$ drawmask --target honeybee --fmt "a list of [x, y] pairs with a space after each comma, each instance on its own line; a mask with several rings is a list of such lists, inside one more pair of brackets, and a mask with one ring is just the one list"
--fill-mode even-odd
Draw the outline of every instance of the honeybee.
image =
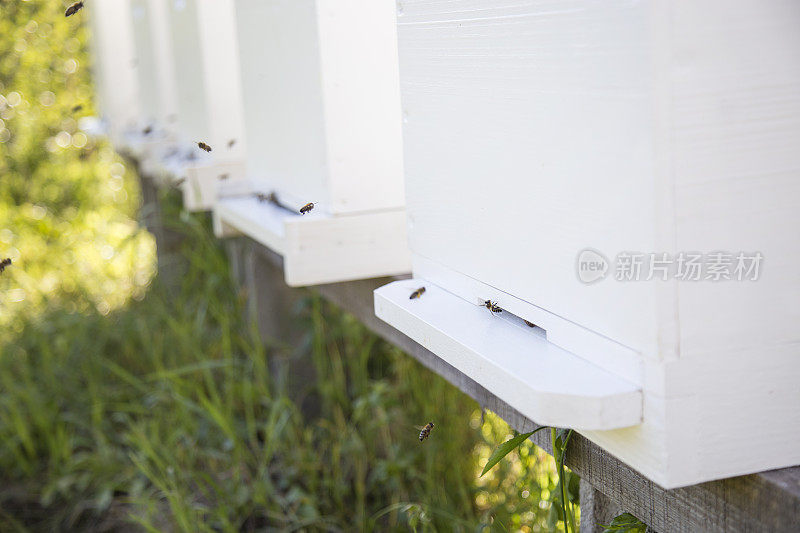
[[236, 139], [232, 139], [228, 141], [227, 145], [228, 149], [231, 149], [236, 143], [237, 142]]
[[153, 127], [152, 126], [148, 126], [144, 128], [142, 133], [146, 136], [150, 135], [152, 133], [153, 129]]
[[0, 262], [0, 274], [4, 271], [6, 267], [11, 265], [12, 264], [12, 260], [10, 258], [6, 258], [1, 261]]
[[227, 180], [230, 177], [228, 173], [226, 173], [218, 176], [218, 179], [221, 181]]
[[409, 298], [409, 299], [413, 299], [420, 298], [423, 293], [426, 291], [425, 287], [421, 287], [412, 292], [412, 293]]
[[424, 426], [421, 430], [419, 435], [419, 439], [421, 442], [430, 435], [430, 433], [434, 426], [434, 422], [430, 422]]
[[310, 202], [300, 208], [299, 212], [303, 215], [309, 212], [314, 209], [316, 203]]
[[83, 109], [83, 105], [81, 104], [77, 104], [79, 105], [75, 105], [72, 109], [72, 112], [75, 113], [80, 111]]
[[277, 195], [274, 191], [267, 194], [261, 193], [255, 193], [255, 197], [261, 202], [267, 202], [277, 206], [280, 206]]
[[213, 150], [212, 149], [209, 145], [204, 142], [198, 142], [197, 144], [199, 148], [207, 152], [211, 152]]
[[533, 323], [523, 319], [524, 323], [531, 328], [536, 327], [536, 324]]
[[497, 304], [497, 302], [494, 302], [490, 300], [486, 300], [483, 305], [493, 313], [500, 313], [502, 312], [502, 308], [500, 308]]
[[82, 1], [78, 1], [69, 6], [65, 12], [65, 17], [69, 17], [73, 15], [79, 11], [84, 7], [84, 2]]

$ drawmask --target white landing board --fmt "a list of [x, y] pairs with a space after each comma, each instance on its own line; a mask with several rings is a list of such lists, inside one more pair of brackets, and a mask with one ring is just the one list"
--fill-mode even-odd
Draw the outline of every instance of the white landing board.
[[[492, 392], [526, 416], [540, 424], [584, 430], [610, 430], [640, 424], [642, 419], [642, 389], [547, 341], [544, 330], [526, 325], [523, 320], [507, 312], [493, 314], [485, 307], [473, 304], [424, 280], [411, 279], [393, 282], [374, 291], [376, 316], [393, 326]], [[427, 289], [420, 298], [410, 299], [412, 292], [423, 285]]]
[[305, 215], [267, 202], [260, 201], [251, 195], [218, 199], [214, 207], [213, 216], [215, 233], [220, 237], [244, 234], [283, 256], [285, 280], [289, 286], [304, 286], [402, 274], [411, 272], [410, 254], [407, 245], [405, 211], [401, 209], [358, 214], [333, 216], [319, 208]]

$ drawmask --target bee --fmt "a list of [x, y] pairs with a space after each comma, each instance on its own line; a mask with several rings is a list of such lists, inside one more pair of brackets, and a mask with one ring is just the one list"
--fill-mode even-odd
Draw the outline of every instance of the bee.
[[77, 104], [79, 105], [75, 105], [72, 109], [72, 112], [75, 113], [80, 111], [83, 109], [83, 105], [81, 104]]
[[224, 173], [226, 174], [219, 175], [218, 178], [221, 181], [227, 180], [230, 177], [228, 173]]
[[10, 258], [6, 258], [0, 261], [0, 274], [4, 271], [6, 267], [10, 266], [12, 264], [12, 260]]
[[524, 323], [531, 328], [536, 327], [536, 324], [533, 323], [523, 319]]
[[300, 211], [300, 214], [304, 215], [314, 209], [316, 203], [310, 202], [300, 208], [299, 213]]
[[425, 287], [421, 287], [417, 289], [410, 295], [409, 299], [414, 299], [422, 297], [420, 296], [426, 291]]
[[203, 142], [198, 142], [197, 144], [199, 148], [207, 152], [211, 152], [212, 150], [212, 148], [207, 144]]
[[75, 14], [79, 11], [84, 7], [84, 2], [82, 1], [78, 1], [69, 6], [65, 12], [65, 17], [69, 17]]
[[261, 193], [255, 193], [255, 197], [261, 202], [267, 202], [277, 206], [280, 206], [277, 195], [274, 191], [267, 194]]
[[497, 304], [497, 302], [494, 302], [490, 300], [486, 300], [483, 305], [493, 313], [500, 313], [502, 312], [502, 308], [500, 308]]
[[434, 422], [430, 422], [424, 426], [421, 430], [419, 435], [419, 439], [421, 442], [430, 435], [430, 433], [434, 426]]
[[148, 126], [144, 128], [142, 133], [146, 136], [150, 135], [152, 133], [153, 129], [153, 127], [152, 126]]
[[228, 141], [227, 145], [228, 149], [231, 149], [236, 143], [237, 142], [236, 139], [232, 139]]

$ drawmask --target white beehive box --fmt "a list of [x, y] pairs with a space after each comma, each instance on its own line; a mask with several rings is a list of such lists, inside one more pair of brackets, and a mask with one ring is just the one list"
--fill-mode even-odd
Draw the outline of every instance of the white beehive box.
[[[375, 291], [376, 314], [433, 351], [537, 422], [574, 428], [666, 488], [800, 463], [800, 304], [800, 149], [800, 10], [796, 2], [710, 1], [681, 2], [456, 0], [444, 2], [402, 0], [397, 4], [409, 235], [415, 279], [391, 284]], [[703, 254], [700, 281], [677, 280], [680, 252]], [[629, 273], [624, 253], [644, 261], [639, 281], [617, 280]], [[736, 270], [740, 251], [760, 273]], [[496, 316], [479, 304], [489, 298], [506, 311]], [[428, 289], [421, 299], [408, 299], [419, 285]], [[734, 280], [711, 281], [726, 269]]]
[[175, 141], [174, 129], [177, 116], [177, 99], [175, 79], [173, 68], [171, 39], [169, 34], [167, 4], [166, 0], [130, 0], [131, 17], [136, 58], [134, 62], [134, 66], [139, 96], [139, 115], [134, 126], [126, 131], [126, 149], [139, 160], [144, 170], [149, 173], [155, 159], [162, 157], [165, 147]]
[[140, 91], [135, 69], [137, 58], [133, 36], [130, 4], [130, 0], [108, 0], [94, 3], [72, 17], [89, 16], [92, 32], [93, 72], [99, 109], [104, 128], [114, 144], [119, 148], [124, 148], [126, 143], [125, 135], [126, 131], [136, 127], [140, 116]]
[[[394, 4], [386, 0], [236, 0], [236, 9], [248, 143], [247, 175], [259, 192], [275, 192], [283, 208], [248, 198], [222, 199], [214, 209], [219, 234], [237, 232], [249, 235], [283, 255], [287, 282], [291, 285], [304, 285], [409, 272], [410, 264], [405, 231], [400, 108]], [[309, 215], [299, 216], [298, 209], [310, 201], [317, 205]]]
[[[172, 53], [170, 60], [175, 88], [176, 112], [167, 111], [166, 120], [171, 127], [173, 121], [177, 143], [164, 149], [157, 173], [166, 174], [171, 180], [181, 180], [185, 207], [190, 210], [211, 209], [219, 187], [223, 180], [227, 183], [243, 180], [245, 144], [238, 55], [235, 28], [233, 0], [163, 0], [162, 11], [167, 22], [168, 43], [164, 43], [164, 49]], [[212, 152], [206, 153], [198, 147], [197, 142], [203, 142], [212, 147]]]

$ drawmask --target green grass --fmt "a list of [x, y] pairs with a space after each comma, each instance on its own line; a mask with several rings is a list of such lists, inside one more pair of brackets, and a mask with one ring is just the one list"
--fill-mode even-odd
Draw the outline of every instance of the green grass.
[[[65, 20], [61, 3], [34, 1], [0, 3], [0, 248], [0, 257], [11, 256], [15, 263], [0, 275], [0, 531], [253, 531], [257, 530], [348, 531], [358, 530], [405, 531], [544, 531], [557, 478], [552, 459], [527, 441], [484, 476], [479, 476], [495, 445], [510, 437], [510, 428], [442, 379], [371, 334], [356, 319], [309, 293], [292, 315], [306, 334], [301, 345], [288, 347], [259, 337], [244, 313], [246, 304], [206, 218], [181, 214], [172, 195], [162, 197], [168, 225], [183, 235], [181, 275], [176, 286], [166, 287], [157, 274], [153, 237], [137, 222], [140, 194], [133, 170], [103, 141], [84, 138], [70, 110], [77, 102], [93, 113], [91, 83], [87, 73], [86, 32], [77, 16]], [[278, 369], [289, 351], [310, 366], [315, 376], [301, 402], [287, 387]], [[437, 424], [429, 439], [420, 444], [416, 427], [432, 419]]]

